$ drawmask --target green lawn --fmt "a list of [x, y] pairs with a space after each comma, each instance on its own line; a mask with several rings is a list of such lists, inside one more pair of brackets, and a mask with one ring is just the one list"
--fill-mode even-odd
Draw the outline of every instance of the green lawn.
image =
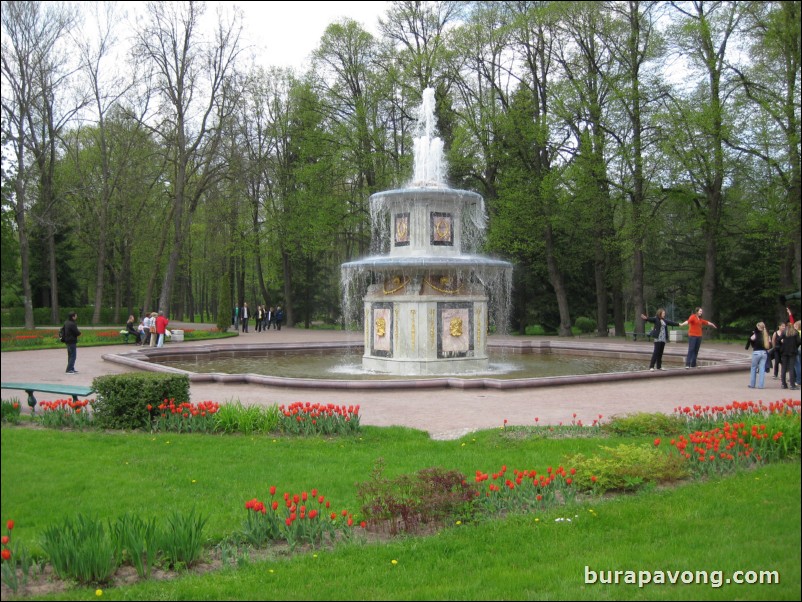
[[[154, 599], [412, 599], [727, 599], [800, 599], [800, 468], [798, 460], [703, 482], [590, 501], [537, 514], [455, 525], [432, 536], [404, 537], [381, 543], [358, 542], [257, 561], [240, 552], [240, 566], [202, 575], [189, 574], [172, 581], [151, 581], [118, 588], [104, 588], [103, 599]], [[105, 519], [131, 512], [161, 520], [171, 509], [195, 507], [209, 518], [205, 533], [211, 546], [235, 535], [245, 519], [244, 501], [254, 497], [267, 498], [269, 485], [277, 485], [279, 492], [317, 489], [337, 507], [359, 513], [355, 483], [365, 481], [378, 458], [384, 458], [388, 477], [432, 466], [459, 470], [470, 477], [478, 470], [493, 472], [501, 467], [544, 470], [573, 452], [592, 454], [601, 446], [621, 442], [615, 439], [510, 439], [498, 430], [481, 432], [458, 441], [432, 441], [422, 432], [399, 428], [365, 428], [361, 437], [339, 439], [250, 436], [165, 435], [56, 431], [4, 426], [2, 433], [2, 520], [15, 520], [14, 538], [35, 550], [44, 528], [81, 512]], [[723, 580], [736, 571], [777, 571], [781, 583], [768, 585], [625, 585], [585, 584], [585, 566], [590, 571], [629, 570], [722, 572]], [[94, 599], [95, 589], [79, 588], [53, 595], [49, 599]]]

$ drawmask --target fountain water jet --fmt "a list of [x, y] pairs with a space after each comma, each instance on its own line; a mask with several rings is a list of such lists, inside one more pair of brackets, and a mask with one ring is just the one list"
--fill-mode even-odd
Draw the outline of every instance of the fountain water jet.
[[376, 193], [370, 199], [375, 255], [341, 265], [346, 318], [354, 316], [354, 298], [361, 298], [363, 304], [364, 344], [363, 367], [368, 370], [400, 375], [434, 375], [467, 373], [488, 368], [487, 333], [492, 319], [497, 329], [505, 330], [508, 315], [512, 267], [510, 263], [478, 255], [486, 223], [483, 198], [478, 193], [449, 188], [443, 180], [444, 165], [442, 140], [435, 135], [434, 90], [425, 89], [419, 117], [419, 131], [414, 143], [414, 180], [408, 187]]

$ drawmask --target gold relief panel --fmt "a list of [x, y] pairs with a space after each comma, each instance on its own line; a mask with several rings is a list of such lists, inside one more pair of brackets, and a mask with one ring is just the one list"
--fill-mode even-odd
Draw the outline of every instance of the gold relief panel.
[[407, 211], [406, 213], [400, 213], [395, 215], [394, 226], [394, 246], [408, 246], [410, 243], [410, 215]]
[[384, 303], [374, 303], [372, 307], [372, 325], [370, 354], [375, 356], [386, 357], [392, 357], [393, 341], [392, 332], [392, 304]]
[[437, 304], [438, 310], [437, 326], [438, 330], [438, 358], [459, 357], [469, 357], [473, 355], [474, 345], [473, 304], [460, 302], [443, 302]]
[[451, 337], [461, 337], [463, 333], [463, 322], [461, 318], [457, 317], [453, 317], [450, 321], [449, 328]]
[[453, 246], [453, 219], [452, 214], [448, 213], [430, 212], [431, 236], [431, 245]]

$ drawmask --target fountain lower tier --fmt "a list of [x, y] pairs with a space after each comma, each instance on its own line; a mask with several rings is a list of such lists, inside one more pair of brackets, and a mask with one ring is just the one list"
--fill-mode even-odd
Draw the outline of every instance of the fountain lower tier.
[[460, 257], [396, 257], [380, 256], [343, 264], [343, 282], [359, 282], [361, 277], [371, 282], [357, 288], [368, 291], [363, 296], [364, 351], [362, 366], [367, 370], [403, 376], [425, 376], [469, 373], [488, 370], [487, 333], [494, 315], [487, 291], [503, 290], [506, 286], [497, 283], [509, 281], [511, 266], [508, 262], [472, 256]]

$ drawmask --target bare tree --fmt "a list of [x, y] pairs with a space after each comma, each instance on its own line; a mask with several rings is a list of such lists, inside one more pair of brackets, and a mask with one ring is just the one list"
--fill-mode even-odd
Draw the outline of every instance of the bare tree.
[[[51, 320], [57, 323], [59, 310], [54, 237], [56, 225], [52, 210], [55, 202], [54, 173], [58, 135], [82, 104], [82, 101], [63, 108], [59, 103], [68, 90], [67, 80], [73, 75], [66, 66], [66, 54], [61, 47], [75, 21], [76, 13], [72, 7], [59, 3], [29, 2], [3, 2], [2, 7], [2, 107], [4, 136], [13, 149], [14, 177], [14, 193], [12, 203], [20, 244], [25, 327], [34, 328], [31, 292], [29, 247], [27, 218], [36, 198], [40, 201], [48, 237], [48, 251], [50, 263], [51, 299]], [[30, 190], [35, 181], [38, 195]]]
[[199, 2], [148, 2], [143, 28], [136, 34], [136, 47], [139, 55], [149, 63], [155, 74], [156, 94], [161, 101], [157, 115], [149, 116], [142, 122], [150, 127], [162, 142], [170, 169], [168, 186], [172, 208], [172, 245], [168, 259], [158, 304], [159, 310], [168, 312], [172, 290], [194, 213], [204, 195], [226, 170], [219, 153], [223, 129], [222, 125], [231, 115], [239, 99], [239, 90], [235, 62], [240, 50], [241, 16], [237, 11], [228, 23], [219, 14], [212, 41], [200, 29], [205, 4]]

